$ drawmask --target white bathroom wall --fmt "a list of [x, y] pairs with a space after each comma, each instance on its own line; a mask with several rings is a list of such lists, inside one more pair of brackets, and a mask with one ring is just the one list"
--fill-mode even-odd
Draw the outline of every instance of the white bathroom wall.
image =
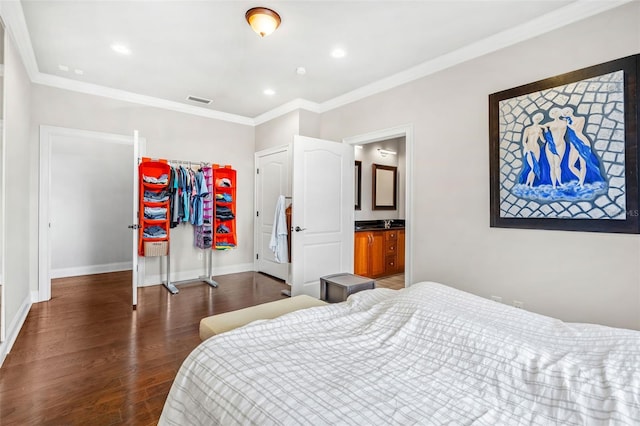
[[[399, 154], [400, 145], [404, 145], [404, 138], [397, 138], [389, 140], [365, 144], [361, 145], [363, 149], [355, 148], [355, 160], [362, 161], [361, 168], [361, 210], [355, 210], [355, 221], [366, 220], [405, 219], [400, 214], [400, 205], [404, 200], [404, 196], [397, 198], [396, 203], [399, 209], [393, 210], [373, 210], [372, 197], [373, 174], [372, 169], [373, 164], [398, 167], [398, 181], [404, 181], [404, 168], [400, 168], [400, 158]], [[396, 152], [398, 154], [384, 156], [380, 155], [377, 149], [384, 149]], [[400, 185], [398, 185], [398, 194], [400, 191]]]

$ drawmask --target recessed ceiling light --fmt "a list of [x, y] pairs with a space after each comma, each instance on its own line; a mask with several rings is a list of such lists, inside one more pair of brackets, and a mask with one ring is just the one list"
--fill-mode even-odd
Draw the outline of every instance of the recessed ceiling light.
[[342, 58], [346, 56], [346, 52], [344, 49], [340, 48], [336, 48], [331, 52], [331, 56], [335, 58]]
[[306, 73], [306, 69], [303, 67], [297, 67], [296, 69], [296, 73], [299, 75], [305, 75]]
[[83, 75], [84, 73], [84, 71], [80, 69], [76, 69], [74, 70], [75, 74], [79, 75]]
[[59, 70], [64, 71], [69, 71], [69, 67], [65, 65], [59, 64], [61, 65], [58, 65]]
[[263, 93], [268, 96], [271, 96], [275, 94], [276, 92], [272, 89], [265, 89]]
[[112, 44], [111, 47], [115, 52], [123, 55], [127, 55], [131, 54], [131, 50], [126, 46], [121, 44]]

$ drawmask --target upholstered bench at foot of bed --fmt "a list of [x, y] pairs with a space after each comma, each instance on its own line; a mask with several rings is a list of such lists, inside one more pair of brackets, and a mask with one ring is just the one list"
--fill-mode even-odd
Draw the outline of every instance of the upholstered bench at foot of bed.
[[238, 310], [215, 315], [204, 318], [200, 321], [199, 335], [201, 340], [205, 340], [210, 337], [242, 326], [256, 320], [265, 319], [271, 319], [287, 313], [302, 309], [319, 306], [323, 306], [328, 303], [306, 295], [300, 295], [289, 298], [261, 304]]

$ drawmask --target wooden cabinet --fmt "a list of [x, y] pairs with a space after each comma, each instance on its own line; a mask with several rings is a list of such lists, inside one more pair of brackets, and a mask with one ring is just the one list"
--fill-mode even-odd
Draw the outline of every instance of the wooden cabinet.
[[354, 252], [354, 274], [374, 278], [403, 272], [404, 268], [404, 246], [401, 251], [399, 245], [400, 241], [399, 234], [402, 231], [402, 244], [404, 244], [404, 230], [388, 230], [361, 231], [355, 233]]
[[385, 260], [384, 256], [385, 244], [384, 232], [380, 231], [368, 231], [364, 232], [355, 232], [354, 263], [354, 274], [373, 278], [384, 274], [385, 266]]
[[397, 265], [398, 273], [404, 272], [405, 266], [405, 230], [403, 229], [398, 231], [398, 243], [397, 248], [398, 246]]

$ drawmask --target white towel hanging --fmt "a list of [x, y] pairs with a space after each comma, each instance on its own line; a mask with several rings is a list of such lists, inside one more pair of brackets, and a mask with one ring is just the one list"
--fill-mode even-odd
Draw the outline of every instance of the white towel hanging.
[[288, 233], [286, 221], [285, 206], [285, 195], [280, 195], [276, 204], [273, 226], [270, 240], [269, 247], [274, 253], [276, 262], [281, 263], [289, 263], [288, 254], [287, 237]]

